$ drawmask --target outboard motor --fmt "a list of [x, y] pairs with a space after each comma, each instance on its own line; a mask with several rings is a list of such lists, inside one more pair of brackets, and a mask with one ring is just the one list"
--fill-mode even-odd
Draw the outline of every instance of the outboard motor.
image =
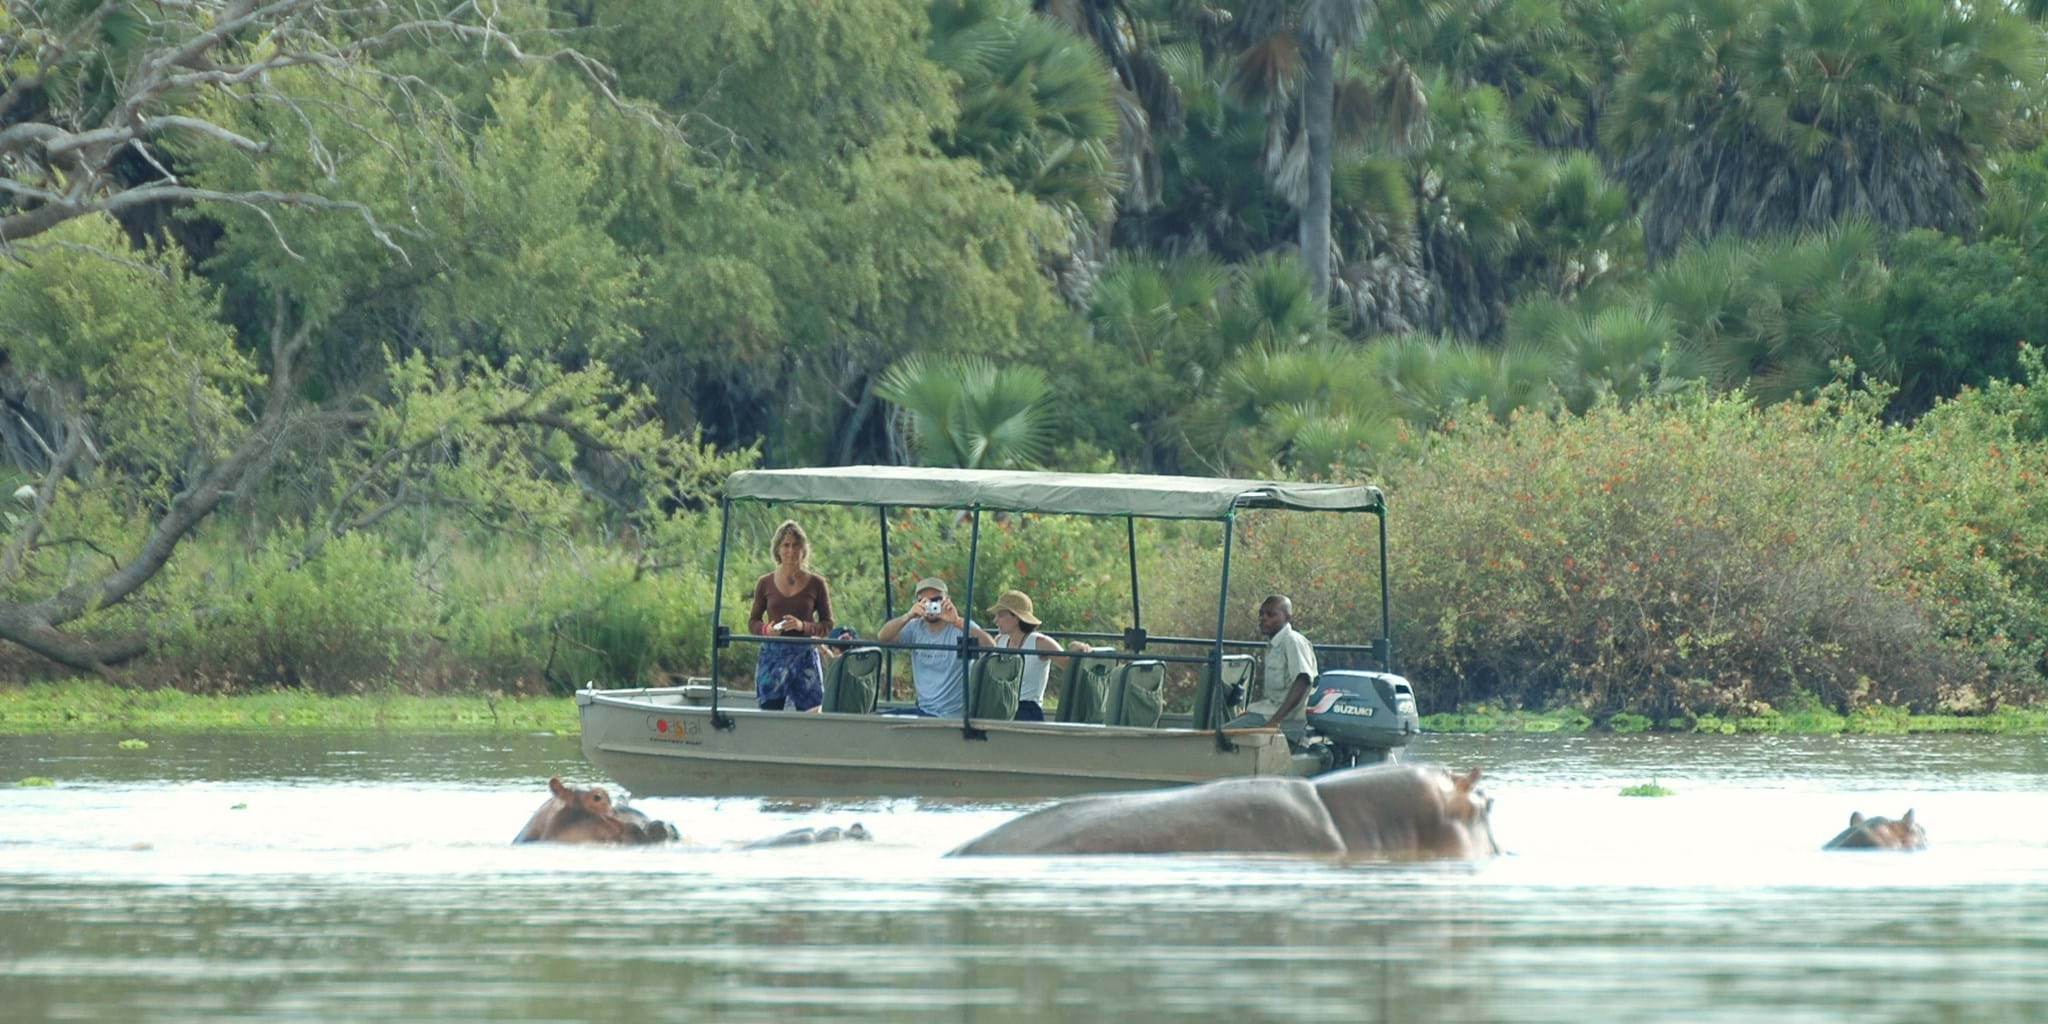
[[1397, 749], [1407, 745], [1420, 730], [1419, 715], [1410, 682], [1396, 674], [1363, 670], [1329, 670], [1317, 676], [1307, 698], [1306, 723], [1311, 736], [1323, 737], [1326, 770], [1393, 760]]

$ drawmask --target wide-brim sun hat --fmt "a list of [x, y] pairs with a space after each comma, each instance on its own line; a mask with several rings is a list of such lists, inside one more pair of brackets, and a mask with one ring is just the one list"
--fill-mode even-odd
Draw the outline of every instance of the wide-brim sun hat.
[[991, 615], [999, 611], [1008, 611], [1015, 615], [1023, 625], [1035, 628], [1043, 623], [1035, 616], [1031, 599], [1021, 591], [1012, 590], [1003, 593], [989, 610]]

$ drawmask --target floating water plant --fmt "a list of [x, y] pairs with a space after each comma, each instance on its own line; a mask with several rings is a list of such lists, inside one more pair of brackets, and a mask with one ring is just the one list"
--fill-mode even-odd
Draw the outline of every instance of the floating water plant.
[[119, 749], [126, 750], [145, 750], [149, 748], [149, 744], [145, 741], [137, 738], [130, 738], [120, 741], [118, 744]]
[[1661, 797], [1673, 795], [1674, 791], [1659, 784], [1653, 780], [1652, 782], [1626, 787], [1621, 790], [1620, 795], [1627, 797]]
[[22, 787], [49, 787], [54, 785], [54, 782], [51, 778], [39, 776], [30, 776], [20, 780], [18, 785]]

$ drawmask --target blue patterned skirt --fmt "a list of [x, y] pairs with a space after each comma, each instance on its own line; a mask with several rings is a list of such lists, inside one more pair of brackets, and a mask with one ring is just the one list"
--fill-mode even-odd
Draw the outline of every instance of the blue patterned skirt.
[[784, 706], [800, 711], [806, 711], [822, 704], [822, 669], [816, 647], [806, 644], [769, 642], [761, 645], [756, 671], [757, 703], [766, 704], [779, 699], [785, 702]]

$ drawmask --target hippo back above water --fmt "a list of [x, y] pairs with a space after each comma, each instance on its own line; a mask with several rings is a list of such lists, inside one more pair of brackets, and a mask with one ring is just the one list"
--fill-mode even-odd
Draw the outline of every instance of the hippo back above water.
[[1480, 788], [1477, 768], [1461, 776], [1435, 766], [1375, 765], [1308, 779], [1239, 779], [1160, 791], [1094, 796], [1065, 801], [1015, 819], [952, 851], [959, 856], [1151, 853], [1272, 853], [1384, 859], [1482, 859], [1499, 853], [1488, 822], [1491, 801]]
[[1883, 817], [1866, 817], [1860, 813], [1852, 813], [1848, 827], [1827, 843], [1823, 850], [1886, 850], [1909, 851], [1925, 849], [1927, 845], [1925, 831], [1915, 820], [1914, 811], [1909, 809], [1900, 819], [1895, 820]]
[[535, 813], [515, 839], [514, 843], [547, 842], [633, 844], [661, 843], [678, 838], [676, 830], [669, 823], [650, 819], [638, 811], [614, 805], [604, 787], [575, 788], [565, 785], [559, 777], [550, 777], [551, 797]]

